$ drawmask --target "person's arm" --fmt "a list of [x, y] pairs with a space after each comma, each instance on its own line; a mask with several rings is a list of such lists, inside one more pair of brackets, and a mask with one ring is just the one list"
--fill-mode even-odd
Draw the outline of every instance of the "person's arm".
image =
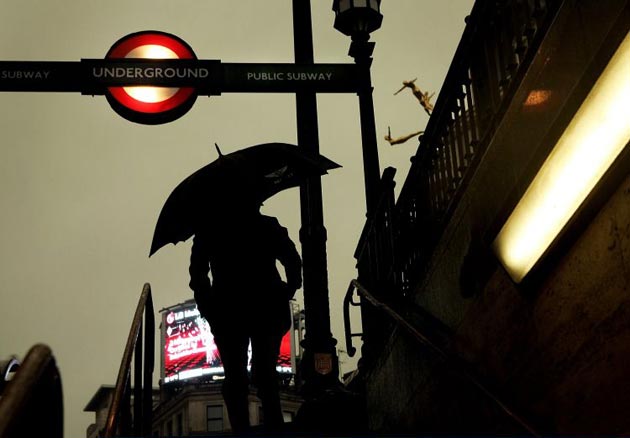
[[194, 294], [195, 301], [202, 316], [207, 317], [210, 306], [210, 301], [211, 285], [209, 277], [209, 273], [210, 269], [209, 262], [207, 255], [207, 247], [204, 239], [196, 235], [193, 240], [193, 244], [191, 250], [190, 266], [189, 267], [190, 281], [189, 285]]
[[284, 267], [287, 280], [287, 284], [290, 290], [291, 299], [295, 293], [302, 285], [302, 264], [300, 256], [295, 245], [288, 235], [287, 229], [278, 224], [278, 252], [277, 257]]

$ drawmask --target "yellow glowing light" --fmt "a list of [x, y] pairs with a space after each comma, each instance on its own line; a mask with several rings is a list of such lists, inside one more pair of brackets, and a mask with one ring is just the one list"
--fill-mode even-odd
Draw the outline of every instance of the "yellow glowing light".
[[[136, 86], [134, 87], [124, 87], [125, 92], [135, 99], [147, 103], [157, 103], [168, 99], [177, 93], [178, 88], [162, 87], [150, 87]], [[177, 54], [167, 47], [156, 45], [143, 45], [132, 50], [124, 57], [129, 58], [162, 59], [174, 59], [178, 58]]]
[[494, 241], [493, 248], [514, 282], [520, 282], [545, 252], [613, 162], [630, 140], [630, 32], [619, 47], [571, 121]]

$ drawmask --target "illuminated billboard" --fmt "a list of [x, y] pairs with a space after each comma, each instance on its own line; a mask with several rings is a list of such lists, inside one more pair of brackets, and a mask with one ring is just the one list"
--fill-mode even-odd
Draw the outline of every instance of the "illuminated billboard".
[[[223, 378], [223, 368], [213, 336], [206, 320], [201, 317], [193, 299], [184, 303], [162, 310], [162, 383], [168, 383], [198, 378], [203, 378], [207, 380], [219, 380]], [[292, 329], [283, 337], [277, 367], [280, 373], [290, 374], [294, 372], [293, 361]], [[251, 361], [251, 346], [250, 344], [249, 356]]]

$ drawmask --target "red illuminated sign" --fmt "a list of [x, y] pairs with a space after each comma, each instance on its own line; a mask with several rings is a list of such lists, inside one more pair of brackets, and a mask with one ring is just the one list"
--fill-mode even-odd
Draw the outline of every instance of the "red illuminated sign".
[[[109, 103], [117, 113], [129, 120], [145, 124], [158, 124], [170, 122], [184, 115], [194, 104], [197, 95], [194, 87], [183, 87], [179, 88], [160, 86], [142, 86], [108, 87], [106, 94]], [[196, 56], [190, 46], [183, 40], [173, 35], [157, 31], [144, 31], [125, 36], [117, 41], [107, 53], [106, 59], [182, 59], [197, 60]], [[192, 67], [156, 66], [151, 68], [127, 67], [122, 66], [94, 68], [92, 73], [96, 78], [111, 79], [144, 79], [148, 81], [154, 80], [183, 79], [191, 78], [196, 79], [207, 77], [209, 73], [206, 68]]]
[[[224, 370], [214, 339], [207, 322], [201, 317], [195, 303], [190, 303], [177, 306], [167, 311], [163, 316], [162, 332], [163, 336], [163, 382], [168, 383], [199, 378], [214, 380], [222, 379]], [[292, 373], [292, 359], [291, 330], [282, 339], [277, 369], [281, 373]]]

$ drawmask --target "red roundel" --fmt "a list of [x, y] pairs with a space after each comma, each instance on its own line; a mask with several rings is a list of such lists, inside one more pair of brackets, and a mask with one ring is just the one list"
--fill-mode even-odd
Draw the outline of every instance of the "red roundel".
[[[134, 87], [108, 87], [107, 99], [114, 110], [122, 116], [132, 121], [145, 124], [157, 124], [169, 122], [183, 116], [192, 106], [196, 98], [195, 88], [187, 87], [179, 88], [136, 86]], [[174, 35], [158, 31], [144, 31], [124, 36], [111, 47], [106, 56], [107, 59], [126, 58], [169, 59], [196, 59], [196, 55], [188, 44]]]

